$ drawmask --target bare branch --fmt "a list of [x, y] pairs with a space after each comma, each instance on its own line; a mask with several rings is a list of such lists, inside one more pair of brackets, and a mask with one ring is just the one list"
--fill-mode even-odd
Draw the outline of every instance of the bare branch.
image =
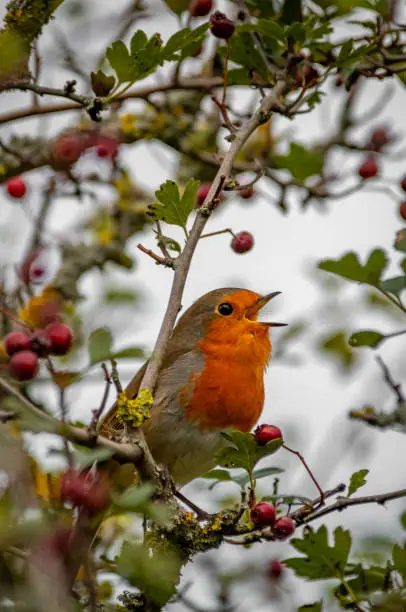
[[402, 392], [400, 383], [396, 383], [392, 377], [388, 368], [381, 357], [377, 355], [376, 360], [380, 366], [382, 370], [384, 375], [384, 379], [397, 397], [398, 404], [402, 404], [406, 401], [404, 396]]

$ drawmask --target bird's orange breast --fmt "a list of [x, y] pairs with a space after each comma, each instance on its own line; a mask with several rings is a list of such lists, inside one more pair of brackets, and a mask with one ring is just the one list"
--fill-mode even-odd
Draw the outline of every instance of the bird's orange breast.
[[264, 371], [271, 355], [271, 344], [267, 327], [255, 322], [244, 319], [239, 321], [229, 321], [225, 318], [216, 320], [211, 323], [204, 339], [199, 343], [199, 348], [205, 357], [204, 367], [200, 374], [194, 376], [193, 390], [185, 407], [185, 416], [188, 421], [197, 422], [201, 428], [230, 428], [246, 431], [250, 431], [262, 412], [264, 401]]

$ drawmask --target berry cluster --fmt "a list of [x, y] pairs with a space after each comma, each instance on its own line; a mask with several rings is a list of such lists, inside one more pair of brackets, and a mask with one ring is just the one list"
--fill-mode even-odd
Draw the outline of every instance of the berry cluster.
[[[277, 517], [275, 506], [271, 503], [265, 501], [261, 501], [253, 505], [250, 512], [250, 519], [253, 524], [257, 526], [270, 526], [272, 529], [272, 533], [275, 539], [280, 540], [285, 540], [293, 534], [296, 526], [294, 520], [288, 516]], [[254, 433], [257, 443], [262, 446], [271, 441], [278, 439], [283, 439], [281, 430], [275, 426], [266, 424], [262, 424], [256, 428]]]
[[7, 354], [10, 358], [8, 365], [9, 372], [15, 378], [20, 381], [30, 380], [36, 376], [39, 366], [39, 359], [47, 356], [51, 354], [60, 356], [67, 354], [71, 347], [73, 337], [71, 329], [67, 326], [58, 322], [53, 322], [48, 325], [42, 330], [37, 330], [29, 334], [17, 331], [9, 333], [4, 340], [4, 347]]
[[250, 512], [250, 521], [256, 526], [263, 527], [268, 526], [272, 528], [272, 533], [275, 539], [280, 540], [285, 540], [294, 533], [296, 526], [295, 521], [289, 516], [282, 516], [278, 518], [276, 516], [276, 510], [273, 504], [265, 501], [261, 501], [253, 505]]

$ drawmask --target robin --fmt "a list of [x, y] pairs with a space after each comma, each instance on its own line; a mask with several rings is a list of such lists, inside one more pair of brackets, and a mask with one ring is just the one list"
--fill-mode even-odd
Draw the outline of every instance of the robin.
[[[258, 321], [258, 314], [262, 307], [281, 292], [277, 291], [264, 296], [249, 290], [234, 288], [221, 288], [209, 292], [196, 301], [180, 318], [170, 338], [154, 392], [154, 402], [150, 419], [141, 426], [154, 459], [167, 467], [176, 485], [181, 486], [216, 466], [215, 454], [225, 442], [221, 432], [234, 429], [249, 433], [261, 414], [264, 402], [264, 373], [271, 356], [271, 343], [268, 328], [286, 324]], [[100, 434], [109, 437], [120, 437], [123, 426], [116, 416], [115, 404], [100, 424]], [[147, 361], [127, 386], [126, 393], [129, 398], [136, 397], [147, 366]]]

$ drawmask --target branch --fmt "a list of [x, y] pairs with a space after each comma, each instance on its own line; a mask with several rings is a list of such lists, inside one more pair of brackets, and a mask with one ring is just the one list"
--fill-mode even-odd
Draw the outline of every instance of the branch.
[[392, 390], [396, 396], [398, 404], [404, 404], [406, 401], [404, 396], [402, 392], [400, 383], [396, 383], [392, 377], [388, 368], [381, 357], [377, 355], [376, 360], [382, 369], [384, 376], [385, 381]]
[[0, 32], [0, 57], [8, 59], [0, 63], [0, 88], [11, 87], [16, 81], [29, 76], [29, 69], [28, 65], [33, 43], [41, 33], [43, 26], [47, 24], [56, 10], [63, 0], [50, 0], [46, 2], [42, 0], [11, 0], [7, 6], [7, 10], [4, 20], [4, 27]]
[[203, 205], [198, 212], [183, 251], [175, 262], [175, 272], [168, 304], [155, 346], [145, 374], [139, 389], [147, 388], [153, 392], [166, 349], [167, 344], [173, 329], [181, 304], [182, 295], [192, 258], [196, 247], [207, 221], [214, 207], [213, 202], [219, 194], [219, 189], [230, 177], [232, 171], [234, 159], [245, 143], [258, 126], [268, 121], [272, 112], [280, 107], [280, 102], [282, 97], [288, 89], [288, 83], [284, 80], [280, 80], [275, 85], [273, 89], [263, 100], [257, 112], [244, 123], [241, 129], [234, 134], [234, 139], [220, 166]]
[[[119, 96], [114, 98], [115, 101], [121, 101], [133, 99], [148, 99], [152, 94], [170, 91], [182, 91], [186, 90], [209, 91], [222, 85], [223, 81], [222, 77], [215, 77], [211, 78], [199, 78], [189, 79], [183, 82], [175, 84], [172, 83], [160, 84], [128, 91]], [[81, 110], [83, 104], [79, 101], [75, 101], [68, 104], [57, 104], [46, 106], [32, 107], [4, 114], [0, 116], [0, 125], [6, 123], [38, 115]], [[72, 100], [72, 96], [63, 95], [65, 90], [53, 90], [49, 88], [41, 88], [45, 93], [49, 91], [51, 95], [61, 96]], [[78, 98], [83, 98], [83, 96], [78, 96]]]
[[350, 506], [373, 503], [383, 505], [388, 501], [401, 498], [406, 497], [406, 489], [403, 489], [378, 495], [360, 497], [356, 498], [340, 498], [333, 504], [308, 515], [303, 521], [305, 523], [312, 521], [332, 512], [336, 511], [340, 511]]
[[[95, 436], [93, 432], [66, 424], [62, 424], [58, 419], [38, 408], [2, 377], [0, 377], [0, 387], [10, 396], [15, 398], [29, 417], [33, 417], [36, 421], [40, 420], [45, 430], [64, 437], [68, 440], [76, 444], [91, 448], [97, 446], [108, 449], [112, 452], [112, 457], [120, 463], [126, 463], [131, 462], [136, 465], [141, 463], [143, 456], [143, 450], [141, 445], [127, 444], [118, 443], [99, 435]], [[8, 413], [3, 413], [8, 420]], [[17, 420], [21, 415], [17, 414], [16, 416]]]

